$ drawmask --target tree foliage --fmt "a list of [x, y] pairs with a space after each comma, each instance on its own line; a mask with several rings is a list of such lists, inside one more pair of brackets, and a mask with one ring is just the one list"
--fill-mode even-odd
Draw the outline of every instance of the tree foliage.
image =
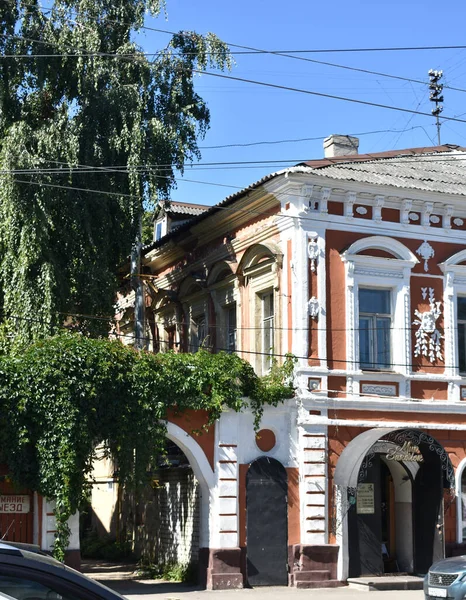
[[[52, 9], [42, 8], [37, 0], [3, 0], [0, 4], [0, 214], [0, 301], [5, 338], [28, 342], [55, 331], [66, 314], [109, 315], [114, 301], [116, 268], [129, 253], [142, 207], [154, 199], [168, 198], [177, 171], [182, 171], [186, 162], [200, 157], [197, 142], [209, 126], [209, 110], [194, 88], [193, 69], [229, 67], [229, 49], [212, 34], [181, 33], [173, 36], [169, 44], [153, 57], [146, 57], [134, 39], [148, 12], [156, 16], [164, 7], [163, 0], [55, 0]], [[81, 330], [104, 332], [108, 322], [78, 318]]]
[[37, 342], [21, 354], [4, 356], [0, 361], [0, 452], [10, 468], [14, 480], [55, 500], [58, 529], [55, 551], [56, 557], [63, 558], [69, 535], [67, 521], [85, 498], [97, 447], [102, 446], [107, 454], [112, 456], [118, 467], [120, 483], [136, 485], [145, 481], [147, 467], [155, 461], [163, 446], [166, 432], [164, 423], [169, 409], [182, 412], [188, 409], [203, 409], [208, 411], [210, 424], [217, 420], [225, 406], [236, 411], [242, 410], [247, 402], [251, 404], [258, 426], [264, 403], [277, 404], [293, 394], [291, 382], [293, 360], [289, 357], [282, 367], [275, 366], [268, 377], [261, 379], [256, 376], [250, 364], [233, 354], [221, 353], [213, 355], [204, 350], [191, 354], [137, 352], [115, 341], [91, 339], [78, 334], [65, 334]]

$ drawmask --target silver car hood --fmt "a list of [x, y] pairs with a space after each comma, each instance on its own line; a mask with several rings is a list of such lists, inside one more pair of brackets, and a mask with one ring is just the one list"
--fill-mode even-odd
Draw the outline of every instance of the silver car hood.
[[436, 562], [429, 570], [429, 572], [440, 573], [457, 573], [466, 570], [466, 556], [457, 556], [449, 558]]

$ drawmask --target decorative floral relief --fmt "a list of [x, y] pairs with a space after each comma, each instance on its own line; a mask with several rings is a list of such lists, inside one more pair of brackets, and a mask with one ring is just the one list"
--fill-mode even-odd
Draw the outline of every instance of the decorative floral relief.
[[441, 314], [440, 306], [442, 302], [435, 301], [433, 288], [428, 289], [430, 311], [421, 312], [416, 309], [415, 314], [417, 318], [412, 325], [419, 325], [418, 330], [415, 335], [416, 339], [414, 352], [414, 356], [417, 357], [421, 355], [427, 357], [431, 363], [438, 359], [442, 360], [441, 347], [441, 340], [444, 336], [441, 335], [436, 326], [436, 323]]
[[318, 245], [317, 238], [312, 238], [309, 240], [308, 247], [308, 256], [311, 262], [310, 267], [311, 267], [311, 271], [316, 271], [317, 263], [319, 255], [319, 249]]
[[356, 212], [361, 215], [363, 215], [367, 214], [368, 211], [366, 207], [362, 206], [358, 206], [356, 209]]
[[464, 225], [464, 220], [458, 217], [454, 219], [453, 218], [453, 222], [456, 226], [460, 227]]
[[319, 300], [315, 297], [313, 297], [309, 300], [308, 305], [308, 312], [311, 317], [312, 318], [316, 319], [318, 317], [320, 309]]
[[440, 217], [437, 215], [431, 215], [430, 218], [430, 222], [436, 224], [440, 222]]
[[418, 221], [419, 219], [419, 215], [416, 213], [409, 213], [409, 220], [414, 221]]
[[432, 246], [425, 240], [421, 245], [415, 252], [424, 260], [424, 269], [426, 273], [429, 269], [428, 264], [428, 260], [434, 257], [435, 252]]

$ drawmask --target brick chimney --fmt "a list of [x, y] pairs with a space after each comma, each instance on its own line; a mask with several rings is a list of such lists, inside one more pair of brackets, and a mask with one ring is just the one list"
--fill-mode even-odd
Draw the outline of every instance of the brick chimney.
[[339, 135], [333, 134], [326, 138], [323, 143], [325, 158], [329, 158], [350, 155], [358, 155], [359, 140], [358, 138], [345, 135]]

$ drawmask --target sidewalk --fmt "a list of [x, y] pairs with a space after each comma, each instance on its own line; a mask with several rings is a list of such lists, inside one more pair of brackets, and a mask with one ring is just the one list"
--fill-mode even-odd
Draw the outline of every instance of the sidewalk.
[[251, 589], [214, 591], [202, 590], [197, 587], [180, 583], [166, 582], [160, 580], [138, 579], [136, 563], [109, 563], [105, 561], [93, 560], [85, 560], [82, 564], [83, 573], [116, 591], [130, 600], [230, 600], [285, 600], [291, 597], [300, 600], [306, 598], [317, 600], [356, 600], [362, 598], [366, 600], [424, 600], [423, 590], [407, 591], [398, 590], [392, 591], [364, 591], [348, 587], [328, 589], [301, 589], [282, 587], [259, 587]]

